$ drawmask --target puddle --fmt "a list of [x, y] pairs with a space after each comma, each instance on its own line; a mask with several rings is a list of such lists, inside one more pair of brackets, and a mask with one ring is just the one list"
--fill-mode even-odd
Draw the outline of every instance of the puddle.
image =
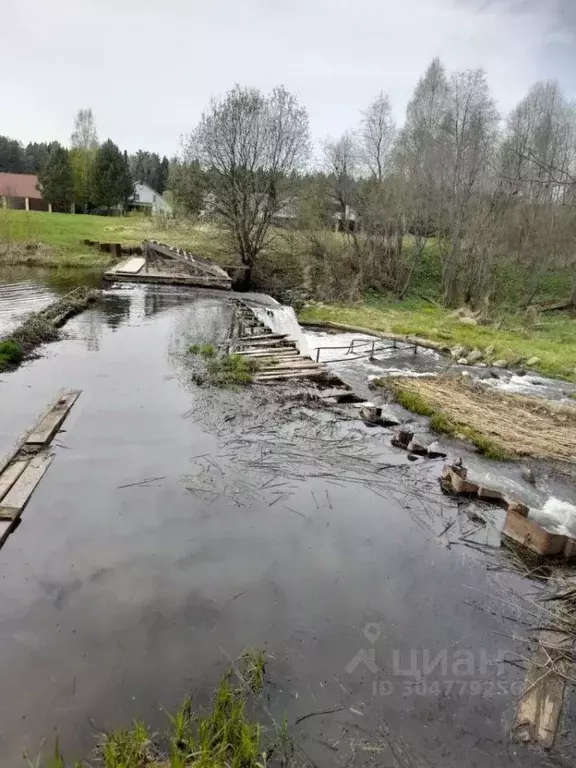
[[[84, 390], [55, 442], [55, 460], [24, 513], [22, 524], [0, 552], [0, 763], [16, 766], [25, 747], [34, 755], [57, 731], [62, 749], [73, 759], [87, 756], [104, 730], [137, 717], [162, 730], [167, 723], [163, 709], [173, 709], [188, 692], [204, 698], [226, 663], [248, 645], [265, 648], [273, 686], [267, 706], [279, 722], [286, 712], [289, 724], [312, 712], [342, 708], [336, 713], [305, 719], [293, 733], [318, 768], [349, 763], [407, 766], [492, 766], [495, 760], [523, 768], [542, 765], [540, 755], [510, 743], [507, 728], [523, 677], [522, 670], [499, 662], [503, 655], [525, 650], [513, 637], [524, 616], [518, 605], [512, 629], [501, 602], [523, 584], [517, 576], [487, 572], [481, 552], [448, 546], [462, 508], [440, 493], [437, 479], [443, 462], [408, 462], [406, 454], [391, 448], [389, 431], [368, 429], [359, 421], [294, 403], [278, 389], [254, 387], [238, 393], [193, 386], [183, 351], [192, 338], [215, 343], [227, 333], [231, 312], [226, 295], [138, 286], [110, 290], [103, 304], [89, 309], [65, 326], [67, 338], [44, 349], [43, 355], [0, 380], [0, 453], [32, 420], [63, 385]], [[573, 752], [557, 753], [556, 766], [573, 765]], [[575, 741], [569, 722], [561, 746]], [[462, 675], [462, 653], [471, 661]], [[431, 664], [439, 655], [447, 664]]]

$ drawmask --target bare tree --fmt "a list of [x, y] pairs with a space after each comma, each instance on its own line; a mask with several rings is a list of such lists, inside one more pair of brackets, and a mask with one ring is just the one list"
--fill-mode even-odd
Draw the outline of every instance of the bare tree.
[[245, 282], [249, 285], [256, 259], [267, 243], [270, 224], [274, 214], [279, 208], [290, 185], [290, 174], [299, 168], [307, 158], [309, 150], [309, 129], [307, 112], [289, 92], [282, 87], [277, 88], [267, 97], [257, 90], [237, 86], [220, 101], [214, 99], [187, 143], [188, 156], [199, 160], [208, 174], [210, 189], [214, 197], [214, 211], [228, 232], [245, 268]]
[[71, 135], [71, 145], [73, 149], [92, 150], [98, 149], [98, 140], [96, 126], [94, 116], [91, 108], [79, 109], [75, 117], [74, 124], [74, 129]]
[[360, 168], [361, 149], [355, 135], [350, 132], [346, 132], [340, 138], [327, 140], [324, 144], [323, 150], [325, 170], [327, 174], [330, 188], [334, 201], [338, 208], [342, 229], [347, 230], [347, 223], [357, 201], [357, 195], [356, 180], [359, 174]]
[[364, 161], [371, 174], [378, 183], [382, 183], [396, 135], [396, 126], [393, 118], [389, 98], [381, 91], [363, 115], [362, 124], [362, 152]]

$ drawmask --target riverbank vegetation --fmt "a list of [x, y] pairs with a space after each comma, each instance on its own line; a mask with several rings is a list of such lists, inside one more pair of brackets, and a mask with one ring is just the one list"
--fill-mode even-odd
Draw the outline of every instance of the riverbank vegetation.
[[[117, 729], [109, 733], [97, 750], [94, 764], [109, 768], [228, 768], [234, 766], [238, 768], [264, 768], [269, 765], [287, 765], [291, 748], [285, 725], [277, 726], [271, 721], [266, 728], [256, 719], [248, 716], [247, 709], [258, 710], [264, 682], [264, 652], [250, 648], [241, 655], [237, 665], [232, 665], [222, 676], [209, 708], [204, 711], [193, 712], [192, 701], [188, 697], [174, 714], [168, 714], [169, 726], [166, 734], [153, 734], [141, 721], [135, 721], [130, 727]], [[57, 742], [52, 758], [43, 764], [43, 768], [67, 768]], [[92, 763], [76, 763], [75, 768], [88, 768]], [[272, 755], [278, 758], [275, 763], [269, 762]]]
[[420, 299], [412, 299], [401, 302], [369, 297], [365, 302], [352, 305], [315, 303], [306, 305], [299, 311], [299, 320], [310, 323], [336, 323], [376, 332], [415, 336], [437, 342], [448, 348], [460, 345], [469, 351], [477, 349], [489, 354], [483, 358], [489, 362], [503, 359], [509, 366], [524, 367], [527, 361], [537, 358], [530, 367], [546, 375], [576, 381], [576, 320], [567, 312], [541, 313], [525, 311], [500, 310], [491, 321], [471, 322], [446, 308]]
[[194, 381], [199, 384], [208, 384], [214, 386], [226, 388], [237, 388], [252, 383], [253, 375], [257, 368], [253, 362], [238, 354], [218, 354], [216, 348], [210, 344], [194, 344], [188, 349], [189, 354], [198, 360], [200, 364], [196, 363], [193, 375]]
[[464, 439], [473, 443], [483, 455], [494, 460], [528, 456], [541, 459], [550, 459], [574, 464], [576, 460], [576, 408], [547, 402], [540, 398], [503, 394], [480, 384], [472, 384], [459, 378], [443, 377], [401, 377], [379, 379], [376, 383], [388, 391], [399, 404], [411, 411], [430, 418], [430, 427], [435, 431]]
[[0, 343], [0, 371], [14, 368], [27, 358], [31, 357], [36, 349], [41, 345], [59, 339], [59, 327], [69, 318], [87, 308], [89, 304], [97, 300], [100, 292], [92, 289], [80, 287], [70, 292], [44, 309], [27, 317], [25, 321]]

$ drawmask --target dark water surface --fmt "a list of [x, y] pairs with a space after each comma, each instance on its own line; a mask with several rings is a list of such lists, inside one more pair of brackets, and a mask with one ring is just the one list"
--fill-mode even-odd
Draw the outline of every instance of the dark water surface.
[[36, 312], [41, 310], [64, 294], [80, 286], [101, 287], [101, 270], [81, 269], [63, 269], [34, 268], [23, 266], [8, 267], [0, 265], [0, 338], [12, 330], [31, 312]]
[[527, 650], [510, 636], [526, 628], [510, 590], [533, 587], [512, 576], [486, 569], [482, 556], [462, 546], [448, 546], [445, 531], [456, 510], [438, 491], [439, 463], [409, 465], [404, 454], [389, 447], [389, 435], [317, 410], [278, 401], [273, 390], [226, 393], [193, 386], [181, 351], [193, 341], [222, 341], [228, 332], [232, 308], [223, 296], [148, 287], [111, 291], [102, 305], [92, 308], [66, 325], [69, 338], [46, 348], [43, 356], [0, 380], [0, 452], [4, 451], [63, 386], [83, 389], [55, 444], [56, 458], [24, 513], [22, 523], [0, 552], [0, 765], [19, 766], [23, 749], [48, 749], [56, 732], [69, 759], [85, 757], [99, 738], [99, 731], [138, 717], [160, 729], [167, 723], [161, 707], [173, 709], [188, 692], [202, 702], [230, 658], [247, 646], [265, 647], [269, 662], [269, 707], [279, 720], [286, 711], [289, 723], [308, 713], [342, 707], [337, 713], [309, 718], [294, 729], [294, 736], [317, 766], [386, 765], [404, 768], [424, 767], [574, 765], [569, 733], [550, 759], [510, 742], [508, 730], [523, 674], [517, 667], [496, 662], [504, 652]]

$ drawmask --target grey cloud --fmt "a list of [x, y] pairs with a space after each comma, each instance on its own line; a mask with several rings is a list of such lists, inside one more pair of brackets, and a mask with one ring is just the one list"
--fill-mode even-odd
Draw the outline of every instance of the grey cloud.
[[236, 82], [268, 89], [281, 82], [297, 94], [310, 112], [312, 129], [317, 139], [356, 126], [360, 112], [381, 88], [389, 93], [399, 119], [417, 80], [433, 56], [439, 55], [450, 69], [484, 66], [501, 110], [506, 111], [525, 95], [533, 80], [556, 73], [575, 96], [576, 86], [569, 72], [573, 54], [569, 40], [575, 23], [572, 2], [517, 0], [261, 0], [98, 0], [30, 0], [26, 3], [9, 2], [4, 9], [0, 37], [5, 62], [15, 63], [2, 69], [3, 111], [0, 131], [28, 141], [53, 138], [68, 141], [74, 112], [81, 106], [93, 107], [101, 139], [109, 136], [130, 151], [139, 147], [169, 153], [177, 151], [179, 134], [190, 130], [213, 94], [221, 94]]

